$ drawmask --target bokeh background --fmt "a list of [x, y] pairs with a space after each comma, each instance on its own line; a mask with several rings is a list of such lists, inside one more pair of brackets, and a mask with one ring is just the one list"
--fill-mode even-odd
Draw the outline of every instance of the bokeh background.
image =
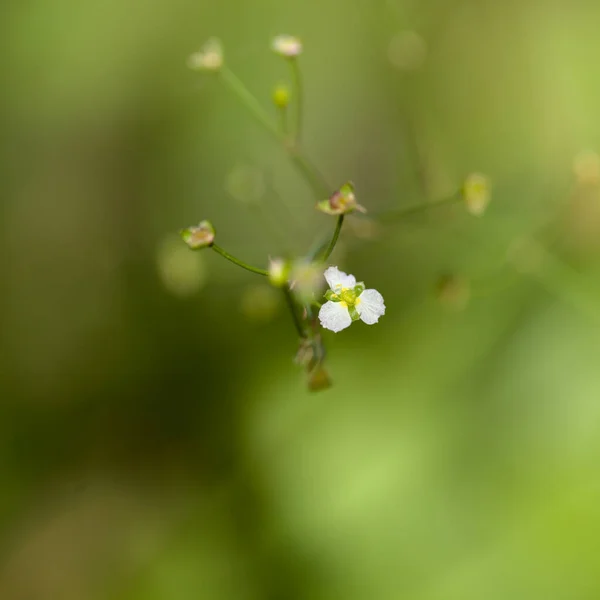
[[[3, 3], [0, 14], [3, 52], [0, 101], [2, 193], [0, 232], [0, 596], [1, 600], [377, 599], [446, 600], [592, 599], [600, 596], [600, 374], [600, 158], [599, 4], [593, 2], [461, 0], [145, 0], [34, 0]], [[492, 203], [480, 219], [455, 204], [388, 221], [349, 219], [332, 261], [382, 292], [389, 310], [377, 326], [358, 324], [339, 334], [325, 333], [332, 389], [311, 395], [301, 369], [292, 363], [298, 341], [282, 300], [260, 277], [241, 271], [212, 252], [191, 253], [177, 238], [178, 229], [208, 217], [217, 225], [220, 245], [255, 264], [264, 265], [269, 254], [302, 253], [333, 224], [313, 209], [315, 198], [282, 151], [216, 78], [187, 70], [186, 59], [212, 34], [223, 39], [227, 63], [268, 109], [272, 87], [289, 76], [286, 64], [270, 51], [270, 39], [278, 33], [297, 33], [306, 44], [301, 63], [306, 88], [305, 149], [334, 187], [352, 179], [372, 215], [445, 198], [472, 172], [482, 172], [492, 181]], [[454, 276], [454, 284], [435, 294], [441, 274]]]

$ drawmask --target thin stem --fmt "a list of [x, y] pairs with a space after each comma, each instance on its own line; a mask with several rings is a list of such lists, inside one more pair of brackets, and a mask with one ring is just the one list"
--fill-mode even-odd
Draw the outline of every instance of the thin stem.
[[266, 276], [270, 275], [268, 271], [248, 264], [235, 257], [227, 252], [219, 246], [213, 243], [211, 247], [213, 250], [225, 258], [238, 266], [243, 268], [249, 271], [261, 275]]
[[250, 111], [261, 125], [282, 144], [292, 162], [311, 188], [318, 202], [330, 196], [331, 188], [318, 170], [304, 154], [298, 144], [291, 144], [287, 136], [277, 126], [259, 102], [243, 83], [231, 70], [224, 66], [220, 72], [222, 80]]
[[280, 118], [280, 128], [281, 134], [283, 138], [288, 139], [289, 135], [289, 126], [288, 111], [286, 107], [283, 107], [278, 109], [279, 114]]
[[301, 139], [304, 111], [304, 101], [303, 84], [299, 61], [294, 57], [289, 60], [290, 65], [292, 72], [292, 78], [294, 83], [296, 104], [294, 135], [295, 144], [299, 144]]
[[258, 121], [273, 135], [280, 141], [284, 141], [278, 129], [260, 103], [239, 78], [229, 69], [224, 65], [220, 72], [222, 79], [247, 107]]
[[456, 203], [462, 200], [462, 196], [458, 194], [433, 202], [423, 202], [405, 207], [394, 210], [388, 211], [374, 215], [374, 218], [382, 222], [392, 222], [400, 220], [407, 216], [423, 212], [429, 209], [436, 208], [444, 205], [448, 205]]
[[295, 303], [290, 289], [287, 285], [283, 287], [283, 291], [285, 299], [292, 316], [294, 324], [298, 333], [301, 338], [307, 338], [306, 332], [305, 332], [301, 321], [298, 315], [296, 303]]
[[339, 215], [336, 224], [333, 234], [328, 246], [323, 253], [321, 259], [324, 263], [329, 258], [335, 247], [339, 237], [342, 227], [344, 220], [344, 215]]

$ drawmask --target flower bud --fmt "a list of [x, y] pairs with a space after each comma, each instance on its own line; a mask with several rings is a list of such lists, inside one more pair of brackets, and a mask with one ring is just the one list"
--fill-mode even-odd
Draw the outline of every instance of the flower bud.
[[188, 67], [194, 70], [201, 71], [208, 71], [217, 72], [222, 68], [224, 60], [222, 44], [218, 38], [209, 38], [200, 50], [190, 55], [187, 62]]
[[271, 259], [269, 265], [269, 280], [274, 287], [283, 287], [287, 283], [290, 272], [290, 265], [288, 261], [280, 258]]
[[491, 191], [490, 181], [485, 175], [478, 173], [472, 173], [465, 180], [462, 191], [465, 204], [468, 212], [476, 216], [482, 216], [484, 213], [490, 201]]
[[277, 108], [282, 109], [287, 108], [290, 102], [291, 98], [291, 94], [289, 88], [284, 84], [278, 84], [274, 89], [272, 94], [272, 98], [273, 102]]
[[302, 43], [297, 37], [289, 35], [277, 35], [272, 42], [272, 48], [275, 53], [286, 58], [294, 58], [301, 54], [303, 49]]
[[212, 224], [208, 221], [204, 219], [198, 226], [194, 226], [181, 230], [180, 235], [184, 242], [193, 250], [211, 246], [214, 242], [216, 232]]
[[329, 215], [339, 215], [348, 214], [356, 210], [360, 212], [366, 212], [365, 208], [357, 203], [352, 182], [347, 182], [331, 195], [329, 199], [321, 201], [317, 205], [317, 209]]

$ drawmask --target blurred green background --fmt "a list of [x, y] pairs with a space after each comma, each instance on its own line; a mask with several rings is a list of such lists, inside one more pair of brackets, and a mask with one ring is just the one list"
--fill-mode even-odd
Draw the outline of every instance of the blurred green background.
[[[598, 72], [600, 5], [591, 2], [462, 0], [219, 0], [32, 0], [3, 3], [0, 14], [3, 54], [0, 102], [2, 193], [0, 232], [0, 359], [0, 596], [1, 600], [376, 599], [445, 600], [591, 599], [600, 597], [600, 375], [600, 189], [600, 76]], [[313, 209], [315, 198], [274, 142], [215, 77], [188, 71], [185, 58], [213, 34], [223, 39], [227, 63], [268, 109], [272, 87], [289, 75], [285, 64], [268, 48], [274, 34], [297, 33], [306, 47], [300, 61], [306, 86], [305, 149], [334, 186], [353, 179], [361, 202], [375, 214], [442, 198], [456, 190], [467, 173], [482, 171], [493, 183], [493, 201], [482, 219], [471, 215], [461, 205], [440, 207], [388, 224], [349, 219], [331, 261], [384, 294], [388, 312], [377, 326], [324, 334], [333, 389], [311, 395], [293, 358], [297, 339], [284, 305], [261, 280], [209, 252], [191, 253], [177, 238], [178, 229], [209, 217], [217, 227], [221, 246], [255, 264], [264, 265], [268, 254], [305, 251], [332, 223]], [[465, 308], [451, 292], [435, 298], [435, 283], [442, 272], [470, 282], [471, 299]]]

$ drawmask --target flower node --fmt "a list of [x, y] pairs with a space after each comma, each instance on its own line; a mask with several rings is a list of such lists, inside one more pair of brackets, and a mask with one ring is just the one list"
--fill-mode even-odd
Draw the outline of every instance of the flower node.
[[216, 232], [212, 224], [208, 221], [204, 219], [198, 226], [194, 226], [183, 229], [180, 233], [182, 239], [190, 248], [194, 250], [210, 246], [214, 243], [215, 236]]
[[272, 285], [276, 287], [283, 287], [288, 281], [291, 268], [290, 262], [280, 258], [276, 258], [274, 259], [270, 259], [268, 274], [269, 280]]
[[366, 209], [357, 203], [353, 184], [348, 182], [335, 191], [328, 199], [322, 201], [317, 204], [317, 209], [326, 214], [333, 215], [344, 215], [356, 211], [365, 213]]

